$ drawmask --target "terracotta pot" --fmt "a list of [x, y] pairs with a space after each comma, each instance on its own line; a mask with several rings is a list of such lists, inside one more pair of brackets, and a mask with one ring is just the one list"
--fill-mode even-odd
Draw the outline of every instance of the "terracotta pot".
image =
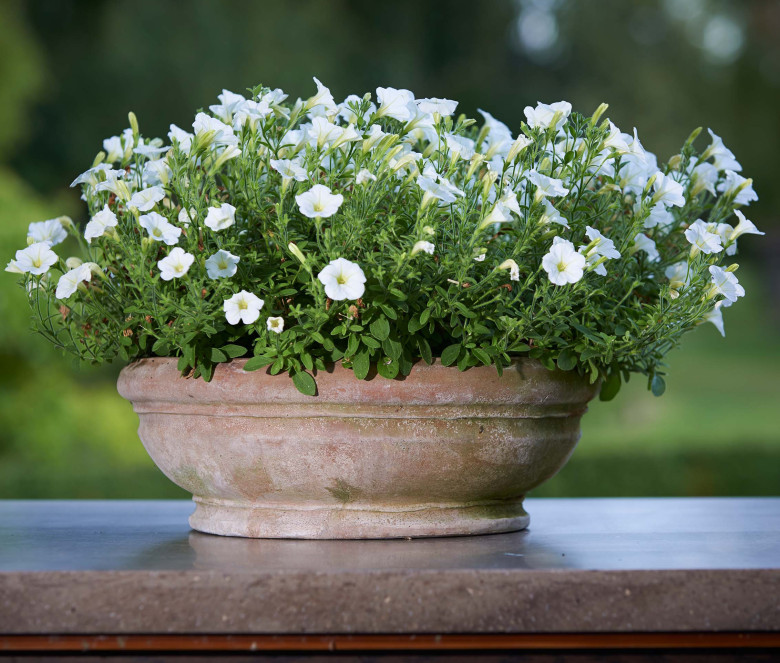
[[547, 370], [534, 360], [518, 360], [499, 377], [494, 367], [476, 367], [461, 373], [456, 367], [417, 364], [407, 379], [359, 381], [341, 365], [316, 375], [318, 394], [314, 398], [298, 393], [288, 376], [242, 371], [244, 359], [217, 366], [212, 382], [180, 377], [174, 358], [151, 358], [138, 361], [121, 370], [118, 392], [132, 403], [140, 418], [139, 435], [151, 458], [172, 481], [193, 494], [197, 507], [190, 519], [192, 528], [206, 533], [265, 538], [383, 538], [464, 535], [520, 530], [530, 523], [522, 504], [525, 493], [554, 475], [569, 458], [580, 436], [580, 419], [598, 388], [574, 373]]

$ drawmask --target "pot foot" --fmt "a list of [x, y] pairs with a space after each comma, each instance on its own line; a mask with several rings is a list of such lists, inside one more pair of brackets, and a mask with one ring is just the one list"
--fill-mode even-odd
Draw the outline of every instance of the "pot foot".
[[523, 497], [511, 501], [497, 500], [461, 505], [447, 505], [425, 504], [413, 508], [381, 509], [358, 504], [327, 507], [298, 505], [274, 505], [195, 497], [196, 509], [188, 521], [192, 528], [202, 532], [226, 536], [258, 538], [323, 539], [375, 539], [474, 535], [518, 531], [528, 527], [530, 517], [522, 507]]

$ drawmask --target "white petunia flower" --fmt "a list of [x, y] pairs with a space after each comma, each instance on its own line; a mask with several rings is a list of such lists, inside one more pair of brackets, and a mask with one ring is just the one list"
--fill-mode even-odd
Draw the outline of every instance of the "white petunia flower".
[[147, 159], [156, 158], [162, 154], [170, 150], [170, 146], [160, 146], [152, 144], [146, 145], [140, 144], [135, 148], [133, 149], [133, 153], [146, 157]]
[[302, 214], [310, 218], [328, 218], [332, 216], [337, 212], [344, 200], [343, 195], [339, 194], [333, 194], [327, 186], [319, 184], [315, 184], [312, 188], [305, 192], [296, 196], [296, 202]]
[[76, 291], [80, 283], [91, 280], [92, 273], [89, 264], [83, 264], [70, 270], [61, 276], [58, 282], [55, 294], [56, 299], [65, 299], [73, 295]]
[[626, 137], [631, 137], [621, 132], [619, 128], [609, 121], [610, 132], [604, 142], [604, 147], [612, 149], [621, 154], [625, 154], [631, 151]]
[[324, 286], [325, 294], [334, 301], [349, 300], [357, 300], [364, 294], [366, 277], [360, 266], [341, 257], [332, 261], [316, 276]]
[[512, 259], [507, 259], [501, 263], [498, 267], [499, 270], [509, 270], [510, 274], [510, 280], [515, 281], [519, 281], [520, 276], [519, 267], [516, 262]]
[[486, 111], [478, 108], [478, 112], [483, 116], [487, 130], [485, 157], [488, 162], [495, 158], [501, 157], [502, 158], [508, 155], [513, 145], [513, 137], [509, 128], [502, 122], [498, 120]]
[[691, 179], [693, 183], [692, 194], [696, 195], [706, 190], [714, 196], [716, 192], [715, 188], [718, 180], [718, 171], [716, 167], [706, 162], [704, 162], [693, 168], [691, 172]]
[[341, 135], [344, 130], [343, 128], [330, 122], [325, 117], [315, 117], [310, 125], [306, 125], [306, 137], [309, 144], [314, 148], [321, 148], [333, 144]]
[[67, 232], [58, 218], [44, 221], [31, 223], [28, 228], [27, 237], [35, 242], [47, 242], [50, 246], [54, 246], [64, 241], [67, 237]]
[[574, 246], [570, 241], [555, 237], [549, 252], [542, 258], [542, 266], [547, 273], [550, 281], [555, 285], [562, 285], [578, 282], [583, 276], [586, 258], [575, 250]]
[[385, 88], [380, 87], [376, 89], [376, 94], [379, 105], [376, 115], [378, 118], [388, 116], [393, 118], [402, 122], [408, 122], [411, 118], [411, 111], [407, 105], [414, 101], [414, 96], [411, 91], [404, 89], [396, 89], [391, 87]]
[[572, 109], [571, 104], [565, 101], [561, 101], [549, 105], [539, 102], [535, 108], [529, 106], [525, 107], [524, 112], [529, 126], [534, 128], [548, 129], [555, 120], [555, 130], [560, 129], [566, 121]]
[[653, 185], [655, 192], [652, 199], [653, 205], [661, 203], [668, 207], [671, 206], [677, 206], [681, 207], [685, 205], [685, 199], [682, 185], [674, 180], [671, 176], [665, 175], [660, 171], [656, 173]]
[[162, 280], [167, 281], [180, 277], [186, 274], [194, 261], [194, 256], [186, 252], [180, 247], [175, 247], [169, 252], [168, 256], [158, 261], [157, 265], [161, 273], [160, 275]]
[[699, 218], [685, 230], [685, 237], [692, 245], [691, 254], [695, 256], [698, 252], [702, 252], [706, 254], [717, 253], [723, 249], [720, 236], [716, 233], [710, 231], [708, 225]]
[[722, 295], [727, 300], [732, 303], [736, 302], [738, 298], [745, 295], [745, 290], [739, 283], [735, 275], [717, 266], [710, 266], [709, 271], [712, 276], [712, 283], [710, 296]]
[[339, 106], [339, 110], [337, 117], [342, 118], [349, 124], [357, 124], [359, 119], [367, 122], [371, 115], [376, 111], [376, 106], [372, 101], [369, 105], [368, 110], [364, 112], [361, 118], [359, 118], [349, 105], [361, 106], [363, 102], [363, 98], [353, 94], [350, 94]]
[[690, 279], [689, 265], [688, 265], [687, 261], [681, 261], [676, 263], [675, 263], [666, 268], [665, 273], [666, 278], [670, 281], [670, 287], [674, 291], [688, 284]]
[[329, 89], [325, 86], [315, 77], [313, 79], [317, 87], [317, 92], [306, 101], [304, 109], [308, 111], [320, 106], [322, 106], [326, 112], [330, 112], [334, 113], [339, 109]]
[[647, 255], [649, 261], [654, 262], [660, 260], [660, 255], [657, 249], [656, 244], [651, 238], [642, 233], [638, 233], [635, 237], [633, 247], [635, 251], [644, 251]]
[[195, 136], [201, 146], [220, 145], [237, 145], [238, 139], [234, 134], [232, 126], [228, 125], [216, 118], [210, 116], [201, 112], [196, 114], [196, 117], [192, 124]]
[[186, 227], [188, 227], [193, 220], [194, 222], [197, 218], [197, 213], [194, 207], [188, 210], [184, 207], [182, 207], [178, 214], [177, 218], [179, 223]]
[[459, 102], [446, 99], [436, 98], [417, 99], [416, 102], [420, 110], [424, 113], [432, 115], [436, 113], [443, 117], [450, 116], [454, 114]]
[[540, 219], [540, 223], [555, 223], [567, 228], [569, 227], [568, 222], [546, 198], [542, 198], [542, 204], [544, 210]]
[[425, 168], [424, 173], [418, 176], [416, 180], [417, 184], [425, 193], [423, 200], [423, 206], [430, 199], [436, 199], [440, 201], [439, 205], [445, 205], [454, 202], [458, 196], [464, 196], [464, 192], [453, 185], [445, 178], [436, 173], [431, 166]]
[[747, 205], [753, 201], [757, 201], [758, 197], [752, 186], [752, 179], [747, 179], [741, 176], [732, 170], [726, 170], [726, 180], [719, 185], [717, 190], [725, 195], [731, 195], [735, 194], [734, 203], [738, 205]]
[[236, 272], [240, 258], [226, 250], [222, 249], [211, 256], [205, 261], [205, 265], [209, 278], [214, 279], [232, 277]]
[[286, 182], [293, 180], [300, 182], [307, 180], [307, 173], [298, 160], [282, 159], [271, 159], [270, 162], [271, 167], [279, 173]]
[[209, 110], [221, 120], [226, 123], [232, 123], [233, 114], [243, 106], [247, 101], [245, 97], [227, 90], [223, 89], [222, 94], [217, 96], [221, 104], [215, 105], [210, 105]]
[[412, 256], [420, 252], [429, 253], [427, 254], [433, 255], [435, 249], [435, 245], [428, 241], [421, 240], [415, 243], [412, 249], [411, 254]]
[[451, 153], [464, 160], [467, 161], [471, 159], [475, 152], [475, 142], [468, 138], [450, 133], [444, 135], [446, 144]]
[[363, 168], [357, 173], [356, 178], [356, 184], [360, 185], [366, 183], [370, 181], [376, 181], [378, 178], [367, 169]]
[[594, 269], [595, 273], [603, 276], [607, 275], [606, 268], [604, 262], [610, 259], [617, 259], [622, 256], [615, 247], [614, 242], [603, 235], [598, 230], [586, 225], [586, 235], [591, 241], [589, 245], [581, 247], [579, 251], [586, 257], [586, 265], [590, 267], [595, 265]]
[[236, 208], [230, 204], [224, 203], [219, 207], [209, 207], [207, 211], [207, 215], [203, 223], [212, 230], [216, 232], [226, 229], [234, 225]]
[[260, 312], [264, 305], [264, 301], [252, 293], [243, 290], [235, 294], [230, 298], [224, 301], [223, 308], [228, 323], [235, 326], [241, 322], [244, 324], [252, 324], [259, 318]]
[[85, 228], [84, 236], [88, 243], [91, 243], [91, 240], [102, 236], [108, 228], [116, 227], [118, 223], [115, 213], [106, 204], [102, 210], [93, 216], [87, 224]]
[[733, 230], [728, 237], [728, 241], [733, 242], [737, 240], [741, 235], [746, 234], [765, 235], [765, 233], [758, 230], [752, 221], [748, 220], [741, 211], [735, 209], [734, 213], [738, 217], [739, 221], [738, 225]]
[[731, 302], [727, 300], [719, 300], [714, 306], [712, 310], [704, 316], [701, 322], [711, 322], [723, 337], [725, 337], [725, 330], [722, 312], [722, 308], [731, 305]]
[[232, 125], [235, 131], [239, 131], [248, 124], [254, 130], [259, 122], [272, 113], [273, 110], [267, 101], [256, 101], [247, 100], [238, 108], [233, 117]]
[[[656, 226], [663, 230], [673, 225], [675, 221], [673, 214], [661, 203], [659, 203], [652, 207], [648, 216], [644, 222], [644, 229], [650, 229], [656, 227]], [[642, 205], [641, 203], [637, 203], [637, 208]]]
[[128, 204], [128, 205], [136, 208], [140, 211], [148, 211], [152, 209], [156, 203], [162, 200], [165, 196], [165, 191], [160, 187], [155, 186], [139, 191], [133, 194]]
[[703, 159], [713, 158], [715, 168], [719, 171], [731, 170], [737, 172], [742, 170], [742, 167], [736, 159], [734, 154], [724, 145], [722, 139], [709, 129], [707, 129], [712, 139], [710, 146], [706, 149], [702, 156]]
[[281, 334], [284, 329], [284, 318], [276, 316], [278, 317], [268, 317], [266, 324], [267, 330], [273, 332], [277, 334]]
[[[58, 261], [58, 256], [51, 250], [49, 242], [36, 242], [23, 249], [16, 252], [14, 261], [12, 261], [13, 266], [22, 273], [29, 273], [35, 275], [41, 275], [47, 273], [50, 268]], [[17, 271], [15, 270], [6, 270], [9, 271]]]
[[145, 185], [155, 186], [160, 184], [164, 185], [168, 184], [172, 175], [172, 171], [169, 166], [167, 161], [167, 157], [148, 161], [144, 164], [143, 181]]
[[527, 174], [527, 179], [531, 181], [537, 188], [536, 193], [537, 197], [548, 196], [552, 197], [559, 196], [564, 196], [569, 193], [569, 189], [565, 188], [561, 180], [545, 176], [532, 169]]
[[183, 152], [188, 154], [190, 151], [192, 142], [194, 138], [193, 134], [185, 131], [174, 124], [171, 124], [168, 136], [172, 143], [176, 141]]
[[147, 231], [150, 238], [156, 241], [162, 241], [167, 245], [171, 246], [177, 244], [182, 232], [181, 228], [175, 226], [168, 222], [168, 220], [157, 212], [152, 212], [139, 217], [139, 224]]
[[507, 161], [513, 161], [524, 149], [534, 142], [523, 134], [520, 134], [510, 145], [506, 158]]

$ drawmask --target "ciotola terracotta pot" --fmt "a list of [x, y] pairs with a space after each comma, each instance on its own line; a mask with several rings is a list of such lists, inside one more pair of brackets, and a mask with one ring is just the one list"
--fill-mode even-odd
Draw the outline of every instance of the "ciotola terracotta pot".
[[193, 494], [196, 508], [189, 522], [194, 529], [213, 534], [265, 538], [345, 539], [469, 535], [519, 530], [528, 526], [529, 518], [522, 505], [526, 493], [554, 475], [568, 459], [580, 436], [580, 419], [599, 388], [573, 372], [549, 371], [535, 360], [518, 359], [499, 376], [494, 367], [475, 367], [462, 372], [454, 367], [417, 363], [408, 378], [357, 380], [351, 371], [339, 365], [316, 373], [317, 396], [299, 394], [288, 375], [243, 371], [244, 359], [218, 365], [211, 382], [181, 377], [175, 357], [138, 360], [122, 370], [118, 383], [119, 394], [131, 401], [140, 421], [139, 436], [152, 459], [173, 482]]

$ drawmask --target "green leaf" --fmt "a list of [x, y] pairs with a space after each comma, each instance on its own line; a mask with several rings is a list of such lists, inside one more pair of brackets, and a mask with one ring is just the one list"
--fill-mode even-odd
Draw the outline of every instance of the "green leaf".
[[273, 358], [262, 356], [256, 356], [249, 359], [244, 366], [243, 370], [248, 372], [258, 370], [274, 362]]
[[309, 370], [313, 370], [314, 366], [314, 362], [312, 356], [308, 353], [302, 353], [300, 358], [303, 365]]
[[397, 376], [400, 368], [398, 361], [388, 358], [384, 358], [377, 363], [377, 370], [380, 375], [388, 379], [392, 379]]
[[353, 371], [356, 377], [362, 380], [366, 378], [370, 369], [370, 356], [368, 352], [364, 351], [355, 355], [352, 364]]
[[606, 378], [602, 384], [599, 396], [600, 401], [611, 401], [617, 394], [621, 387], [621, 379], [618, 372], [613, 372]]
[[480, 348], [473, 348], [472, 354], [484, 365], [489, 365], [492, 363], [492, 359], [488, 353], [484, 350]]
[[447, 347], [442, 351], [441, 358], [441, 363], [445, 366], [450, 366], [456, 362], [461, 351], [461, 344], [454, 344]]
[[398, 360], [402, 353], [403, 349], [401, 343], [395, 340], [389, 338], [384, 341], [382, 345], [383, 349], [388, 356], [394, 360]]
[[457, 365], [460, 371], [465, 371], [471, 364], [471, 356], [469, 352], [465, 352], [458, 361]]
[[368, 335], [361, 336], [362, 343], [367, 347], [371, 349], [378, 349], [381, 345], [379, 341]]
[[665, 380], [659, 375], [654, 375], [651, 381], [651, 390], [654, 396], [659, 397], [665, 392], [666, 387]]
[[390, 331], [390, 327], [388, 321], [383, 317], [381, 317], [370, 324], [370, 332], [377, 340], [384, 341], [389, 337]]
[[569, 349], [564, 349], [558, 356], [557, 361], [557, 365], [560, 370], [569, 371], [573, 369], [577, 363], [577, 355]]
[[431, 309], [427, 308], [420, 313], [420, 321], [421, 325], [425, 325], [428, 321], [431, 315]]
[[396, 311], [392, 308], [384, 304], [379, 304], [381, 309], [390, 320], [396, 320], [398, 316]]
[[426, 339], [422, 337], [418, 337], [417, 342], [420, 353], [421, 358], [427, 363], [425, 364], [431, 365], [433, 362], [432, 352], [429, 344]]
[[414, 334], [415, 333], [424, 326], [418, 317], [415, 316], [410, 319], [407, 326], [410, 334]]
[[152, 353], [158, 356], [168, 356], [170, 350], [170, 346], [166, 340], [161, 338], [154, 343], [152, 347]]
[[222, 363], [228, 361], [228, 355], [220, 349], [216, 348], [211, 348], [210, 358], [212, 363]]
[[281, 372], [284, 367], [284, 357], [278, 357], [273, 363], [269, 370], [272, 375], [275, 375]]
[[304, 371], [293, 374], [292, 379], [294, 384], [299, 391], [305, 395], [312, 396], [316, 395], [317, 389], [315, 380], [310, 374]]
[[356, 334], [350, 335], [345, 355], [351, 357], [356, 353], [359, 347], [360, 343], [360, 337]]
[[247, 350], [245, 347], [233, 344], [229, 344], [220, 348], [228, 357], [232, 358], [236, 358], [241, 357], [246, 354]]

